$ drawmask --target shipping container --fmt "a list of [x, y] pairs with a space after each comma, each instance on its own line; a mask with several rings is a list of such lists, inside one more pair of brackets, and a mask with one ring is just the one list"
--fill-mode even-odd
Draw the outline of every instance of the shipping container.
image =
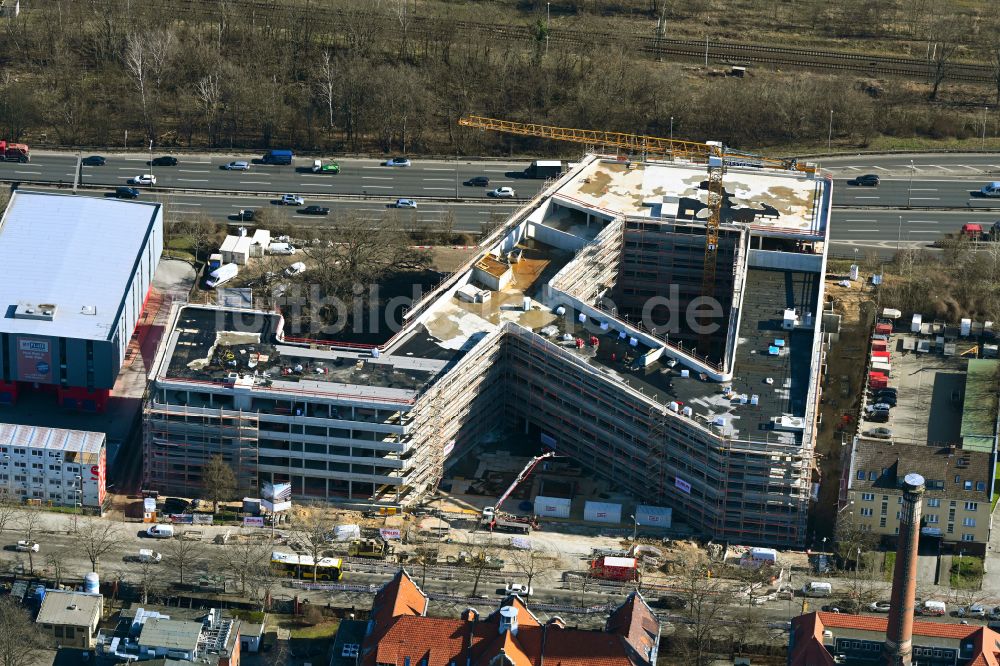
[[872, 363], [872, 370], [875, 371], [880, 372], [887, 376], [891, 376], [891, 366], [888, 362], [877, 361]]
[[872, 373], [869, 377], [869, 383], [868, 381], [869, 388], [874, 389], [886, 388], [888, 385], [888, 378], [884, 375], [880, 373]]
[[888, 351], [888, 343], [883, 340], [873, 340], [872, 345], [872, 351]]
[[884, 359], [884, 362], [889, 363], [890, 355], [888, 351], [873, 351], [871, 355], [873, 360], [878, 359]]
[[611, 580], [632, 581], [638, 579], [638, 570], [636, 558], [608, 556], [591, 561], [591, 572], [594, 577]]
[[637, 505], [635, 512], [635, 519], [640, 527], [649, 527], [670, 528], [672, 523], [672, 509], [666, 507], [662, 507], [649, 505]]
[[591, 501], [587, 501], [585, 505], [584, 516], [585, 521], [608, 523], [617, 524], [621, 522], [622, 508], [621, 504], [611, 503], [607, 503]]
[[892, 326], [887, 323], [880, 323], [876, 325], [875, 330], [876, 334], [881, 334], [888, 335], [892, 333]]
[[539, 516], [561, 518], [568, 518], [570, 514], [571, 503], [571, 499], [540, 496], [536, 496], [534, 503], [534, 513]]

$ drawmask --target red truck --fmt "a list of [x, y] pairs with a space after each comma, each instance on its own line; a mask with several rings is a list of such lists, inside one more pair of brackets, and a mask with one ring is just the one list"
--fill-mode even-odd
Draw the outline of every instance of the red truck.
[[29, 147], [25, 144], [15, 143], [0, 140], [0, 161], [11, 161], [25, 163], [29, 161], [30, 157]]

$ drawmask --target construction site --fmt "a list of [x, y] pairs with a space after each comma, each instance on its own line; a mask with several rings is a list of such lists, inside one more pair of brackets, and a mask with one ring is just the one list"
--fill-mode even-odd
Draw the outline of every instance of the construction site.
[[[747, 543], [798, 546], [805, 542], [807, 515], [815, 484], [814, 443], [823, 353], [821, 322], [831, 182], [811, 166], [728, 153], [719, 145], [672, 142], [664, 149], [644, 144], [644, 155], [627, 160], [591, 153], [514, 214], [486, 240], [472, 259], [408, 310], [403, 329], [380, 347], [285, 340], [281, 317], [271, 312], [192, 306], [177, 308], [146, 402], [145, 486], [180, 495], [201, 485], [200, 468], [216, 453], [233, 462], [246, 492], [265, 483], [291, 482], [293, 496], [360, 507], [414, 506], [448, 487], [469, 497], [485, 493], [471, 508], [493, 508], [499, 484], [478, 484], [463, 459], [485, 455], [499, 438], [515, 439], [525, 457], [550, 451], [569, 459], [602, 485], [600, 492], [628, 503], [632, 497], [673, 511], [673, 525], [686, 533]], [[550, 480], [538, 491], [573, 502], [576, 484]], [[489, 475], [489, 466], [476, 466], [473, 475]]]

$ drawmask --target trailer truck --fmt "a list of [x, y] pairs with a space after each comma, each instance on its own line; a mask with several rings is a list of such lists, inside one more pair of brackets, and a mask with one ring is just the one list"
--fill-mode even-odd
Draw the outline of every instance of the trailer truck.
[[528, 168], [524, 170], [524, 177], [538, 179], [542, 179], [559, 176], [565, 168], [565, 163], [558, 160], [536, 160], [531, 163]]
[[30, 162], [30, 154], [29, 147], [25, 144], [8, 142], [4, 140], [0, 140], [0, 161], [10, 161], [24, 163]]

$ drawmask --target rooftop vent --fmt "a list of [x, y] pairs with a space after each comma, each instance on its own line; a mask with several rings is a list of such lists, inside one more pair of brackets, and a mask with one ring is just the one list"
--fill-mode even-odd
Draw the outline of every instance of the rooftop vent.
[[96, 316], [97, 312], [97, 307], [93, 305], [85, 305], [81, 307], [80, 314], [92, 316]]
[[56, 304], [44, 304], [18, 303], [15, 308], [14, 318], [19, 319], [52, 321], [55, 315], [56, 308]]

